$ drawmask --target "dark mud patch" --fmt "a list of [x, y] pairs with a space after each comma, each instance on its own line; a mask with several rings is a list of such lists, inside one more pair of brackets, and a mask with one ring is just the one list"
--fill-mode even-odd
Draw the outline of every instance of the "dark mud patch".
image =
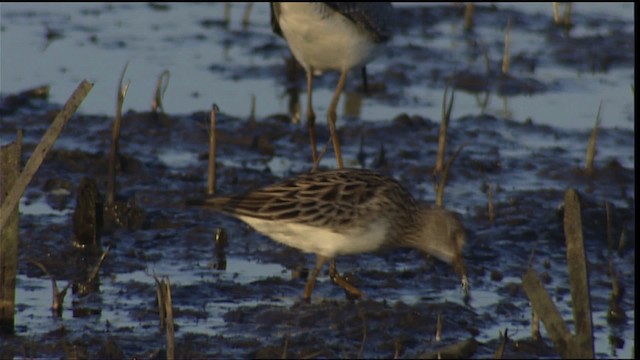
[[[253, 352], [245, 354], [250, 357], [272, 357], [281, 356], [284, 352], [296, 358], [305, 357], [315, 354], [314, 357], [391, 357], [395, 356], [414, 358], [433, 349], [473, 336], [478, 319], [473, 312], [462, 306], [448, 303], [440, 304], [420, 303], [409, 305], [400, 302], [392, 304], [370, 300], [352, 302], [326, 300], [316, 305], [298, 304], [290, 308], [261, 306], [253, 308], [240, 308], [229, 312], [224, 315], [225, 322], [232, 323], [240, 330], [245, 329], [257, 333], [261, 339], [271, 339], [263, 343]], [[442, 318], [442, 340], [436, 341], [436, 327], [438, 315]]]
[[[458, 278], [448, 266], [409, 250], [337, 258], [337, 265], [367, 296], [354, 303], [322, 273], [310, 304], [300, 304], [305, 275], [315, 258], [275, 243], [233, 218], [184, 205], [188, 198], [204, 196], [209, 114], [170, 115], [131, 111], [124, 114], [117, 181], [118, 197], [125, 209], [140, 209], [143, 221], [105, 223], [100, 239], [101, 247], [111, 249], [100, 269], [98, 291], [85, 295], [69, 292], [60, 318], [51, 314], [51, 279], [29, 260], [40, 262], [61, 287], [85, 277], [96, 256], [76, 247], [73, 214], [83, 178], [94, 179], [101, 197], [105, 195], [112, 117], [78, 114], [72, 119], [27, 190], [21, 204], [20, 251], [15, 335], [0, 337], [0, 357], [165, 357], [166, 341], [159, 322], [153, 274], [169, 276], [172, 286], [178, 357], [419, 357], [473, 337], [478, 343], [473, 357], [492, 357], [499, 342], [499, 333], [509, 329], [508, 357], [548, 357], [557, 356], [543, 331], [543, 343], [530, 340], [530, 305], [519, 283], [531, 259], [566, 321], [571, 318], [562, 217], [564, 190], [573, 186], [580, 194], [590, 279], [597, 357], [632, 356], [635, 319], [635, 130], [604, 127], [599, 133], [594, 175], [583, 171], [589, 130], [566, 130], [552, 125], [555, 119], [519, 119], [476, 111], [469, 115], [457, 115], [455, 105], [446, 149], [449, 157], [459, 145], [467, 144], [453, 164], [445, 193], [445, 206], [461, 213], [470, 234], [464, 256], [468, 267], [472, 298], [465, 302]], [[550, 17], [511, 10], [506, 14], [491, 6], [477, 6], [476, 29], [455, 39], [463, 44], [462, 51], [443, 50], [437, 39], [444, 37], [448, 24], [459, 22], [461, 8], [438, 6], [429, 9], [401, 8], [398, 42], [391, 44], [385, 70], [372, 73], [370, 101], [401, 106], [419, 101], [405, 89], [414, 86], [442, 88], [449, 84], [472, 93], [541, 94], [556, 92], [560, 104], [570, 84], [540, 78], [539, 67], [574, 67], [582, 71], [604, 72], [630, 66], [634, 45], [629, 43], [628, 24], [592, 15], [576, 15], [571, 35], [557, 43], [562, 30], [550, 27]], [[256, 122], [224, 112], [218, 116], [218, 194], [238, 193], [310, 169], [308, 130], [294, 115], [279, 113], [257, 115]], [[440, 120], [401, 109], [382, 121], [364, 123], [359, 115], [337, 121], [346, 165], [371, 168], [399, 179], [416, 198], [432, 203], [435, 197], [433, 173]], [[28, 92], [2, 99], [0, 135], [4, 144], [12, 140], [18, 128], [24, 129], [25, 158], [30, 155], [59, 108], [38, 93]], [[276, 78], [290, 88], [303, 87], [304, 74], [294, 68], [297, 78], [287, 78], [285, 69], [268, 62], [281, 55], [284, 44], [258, 30], [226, 33], [220, 41], [230, 44], [240, 37], [245, 48], [267, 58], [267, 64], [204, 65], [208, 72], [235, 79]], [[532, 34], [544, 43], [515, 53], [509, 77], [498, 75], [506, 15], [511, 16], [515, 32]], [[618, 321], [609, 320], [612, 280], [609, 274], [608, 237], [615, 239], [612, 257], [622, 294], [617, 304]], [[225, 24], [201, 22], [197, 33], [166, 39], [176, 46], [185, 41], [200, 45], [211, 40], [200, 31], [223, 28]], [[230, 237], [222, 259], [215, 248], [215, 229], [224, 228]], [[334, 88], [337, 76], [330, 73], [314, 82], [320, 90]], [[330, 137], [324, 121], [317, 121], [318, 143], [323, 147]], [[487, 206], [488, 187], [494, 190], [495, 221], [490, 224]], [[361, 79], [351, 75], [346, 88], [360, 89]], [[97, 47], [114, 48], [114, 40], [97, 38]], [[608, 233], [605, 201], [611, 203], [612, 227]], [[325, 168], [336, 167], [330, 151], [320, 165]], [[442, 341], [434, 340], [438, 315], [442, 322]], [[90, 16], [121, 10], [121, 6], [109, 6]], [[608, 55], [588, 57], [602, 46]], [[486, 27], [500, 35], [486, 38]], [[604, 44], [614, 36], [620, 38], [610, 47]], [[489, 52], [488, 71], [482, 48]], [[153, 12], [172, 12], [172, 6]]]
[[[70, 293], [71, 304], [65, 303], [61, 318], [37, 315], [43, 332], [28, 324], [18, 324], [16, 336], [2, 339], [3, 356], [57, 356], [77, 351], [92, 355], [121, 352], [127, 356], [163, 356], [164, 338], [160, 329], [152, 273], [170, 276], [172, 287], [179, 355], [193, 356], [271, 357], [275, 356], [316, 357], [416, 357], [472, 337], [482, 340], [474, 356], [492, 355], [499, 331], [506, 329], [523, 345], [507, 348], [516, 356], [549, 356], [551, 343], [527, 347], [530, 309], [519, 282], [535, 247], [534, 267], [542, 266], [544, 283], [553, 291], [564, 315], [568, 316], [562, 209], [563, 192], [569, 185], [579, 190], [583, 207], [583, 224], [592, 274], [592, 293], [597, 335], [632, 327], [633, 317], [611, 327], [599, 321], [608, 310], [607, 233], [604, 200], [613, 204], [612, 233], [635, 239], [634, 170], [626, 154], [632, 154], [633, 132], [615, 129], [602, 130], [597, 146], [606, 158], [597, 157], [595, 175], [589, 176], [580, 169], [588, 132], [573, 132], [532, 124], [524, 124], [489, 116], [468, 116], [451, 121], [449, 148], [468, 142], [453, 166], [445, 198], [447, 207], [461, 211], [471, 236], [465, 252], [472, 288], [470, 301], [464, 302], [457, 278], [448, 266], [408, 250], [339, 258], [337, 267], [368, 295], [361, 302], [346, 301], [343, 290], [321, 277], [311, 304], [299, 304], [306, 271], [314, 259], [257, 234], [239, 221], [201, 209], [185, 207], [185, 200], [204, 193], [208, 130], [202, 127], [207, 114], [157, 117], [129, 112], [122, 130], [118, 193], [123, 201], [134, 202], [145, 214], [144, 227], [105, 226], [100, 242], [112, 249], [100, 271], [99, 291], [85, 296]], [[71, 121], [64, 135], [31, 184], [22, 205], [21, 259], [37, 259], [61, 285], [81, 277], [86, 268], [87, 254], [75, 246], [71, 215], [82, 178], [93, 177], [103, 194], [106, 184], [106, 141], [111, 121], [108, 117], [79, 115]], [[282, 122], [276, 116], [250, 122], [223, 115], [219, 120], [218, 192], [234, 194], [309, 168], [306, 126]], [[348, 166], [363, 164], [398, 178], [417, 198], [433, 201], [432, 166], [435, 158], [438, 124], [431, 119], [401, 114], [387, 124], [347, 123], [339, 129]], [[51, 116], [34, 112], [25, 123], [21, 116], [7, 117], [7, 134], [18, 127], [24, 128], [27, 153], [34, 148]], [[613, 255], [623, 288], [632, 289], [634, 278], [634, 241], [629, 241]], [[40, 269], [20, 260], [19, 272], [35, 283], [32, 291], [49, 293], [49, 283]], [[226, 228], [230, 244], [225, 250], [226, 271], [219, 269], [214, 237], [215, 228]], [[18, 300], [18, 318], [48, 313], [46, 298], [37, 309]], [[496, 220], [489, 225], [486, 207], [486, 184], [494, 183]], [[620, 302], [624, 312], [633, 312], [635, 295], [630, 289]], [[443, 322], [442, 341], [434, 341], [438, 314]], [[321, 144], [329, 139], [328, 131], [320, 126], [317, 133]], [[38, 204], [51, 208], [42, 214], [29, 213]], [[322, 166], [331, 166], [334, 160], [328, 153]]]

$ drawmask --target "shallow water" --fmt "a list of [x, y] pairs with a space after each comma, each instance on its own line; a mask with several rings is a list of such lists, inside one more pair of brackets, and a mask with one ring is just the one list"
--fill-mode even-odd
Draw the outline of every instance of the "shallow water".
[[[0, 6], [2, 21], [2, 94], [13, 93], [44, 84], [51, 85], [51, 100], [63, 104], [81, 79], [87, 78], [96, 85], [80, 108], [80, 113], [111, 114], [115, 111], [115, 91], [122, 68], [130, 62], [125, 79], [132, 81], [124, 107], [138, 111], [149, 111], [158, 76], [166, 69], [172, 73], [164, 101], [165, 111], [174, 114], [184, 114], [199, 110], [208, 111], [212, 103], [217, 103], [224, 112], [242, 117], [248, 116], [252, 95], [256, 96], [256, 115], [261, 118], [271, 114], [289, 112], [282, 58], [289, 54], [283, 40], [271, 34], [267, 4], [254, 4], [246, 30], [242, 24], [245, 4], [232, 4], [229, 25], [224, 27], [224, 3], [168, 4], [165, 8], [142, 4], [37, 4], [5, 3]], [[478, 44], [484, 44], [494, 69], [499, 69], [503, 50], [504, 32], [509, 14], [515, 21], [511, 35], [512, 73], [519, 77], [532, 77], [546, 87], [546, 91], [503, 98], [492, 92], [484, 109], [486, 113], [522, 121], [530, 117], [536, 123], [556, 125], [564, 128], [583, 129], [592, 126], [599, 101], [603, 102], [603, 127], [634, 128], [633, 96], [629, 88], [635, 76], [633, 65], [633, 37], [629, 48], [619, 47], [609, 50], [621, 52], [610, 56], [612, 64], [600, 71], [598, 59], [585, 58], [559, 64], [554, 57], [563, 49], [548, 40], [554, 34], [550, 27], [552, 8], [549, 4], [506, 4], [478, 8], [474, 33], [466, 36], [462, 27], [461, 8], [429, 5], [419, 6], [437, 15], [424, 14], [424, 24], [412, 16], [394, 38], [389, 51], [367, 67], [373, 80], [391, 85], [392, 69], [410, 69], [406, 83], [386, 90], [394, 95], [359, 99], [362, 103], [357, 111], [363, 121], [385, 121], [401, 112], [438, 117], [446, 77], [458, 71], [470, 70], [484, 74], [485, 64]], [[611, 36], [610, 31], [618, 30], [634, 34], [633, 3], [603, 3], [599, 4], [574, 4], [574, 26], [570, 35], [577, 40]], [[337, 78], [335, 74], [316, 82], [315, 105], [321, 112], [329, 104]], [[477, 114], [481, 109], [474, 93], [458, 91], [454, 115]], [[358, 97], [359, 75], [353, 72], [346, 90]], [[411, 5], [405, 4], [398, 7], [409, 10]], [[47, 37], [47, 31], [59, 35]], [[597, 71], [590, 69], [592, 61]]]
[[[310, 305], [299, 304], [305, 281], [294, 276], [301, 267], [311, 268], [315, 259], [266, 239], [232, 218], [184, 205], [186, 198], [203, 193], [205, 186], [208, 108], [215, 101], [223, 111], [218, 120], [218, 192], [235, 193], [310, 169], [307, 128], [290, 120], [283, 58], [289, 54], [282, 40], [270, 34], [266, 4], [255, 4], [247, 30], [239, 24], [245, 6], [233, 4], [230, 26], [222, 25], [223, 4], [169, 4], [166, 9], [143, 4], [2, 4], [2, 95], [50, 83], [50, 101], [33, 100], [1, 116], [0, 144], [13, 141], [17, 127], [24, 128], [26, 160], [53, 118], [50, 110], [59, 108], [83, 77], [95, 81], [95, 86], [32, 181], [21, 202], [21, 236], [15, 337], [0, 337], [0, 356], [69, 356], [70, 346], [104, 358], [106, 343], [113, 340], [126, 357], [155, 356], [165, 347], [164, 333], [159, 329], [153, 272], [171, 279], [179, 356], [281, 357], [286, 347], [288, 356], [341, 357], [414, 357], [472, 336], [481, 343], [475, 357], [493, 356], [499, 332], [509, 328], [511, 356], [556, 357], [543, 326], [544, 344], [526, 348], [530, 333], [530, 304], [519, 284], [534, 249], [533, 267], [546, 278], [545, 286], [571, 329], [572, 323], [561, 208], [565, 189], [572, 187], [580, 192], [591, 289], [596, 355], [608, 358], [633, 356], [635, 316], [635, 148], [633, 92], [634, 66], [633, 20], [629, 4], [574, 5], [574, 28], [567, 34], [551, 26], [551, 5], [511, 4], [476, 8], [476, 28], [470, 35], [462, 32], [461, 10], [448, 5], [399, 7], [405, 22], [390, 45], [391, 50], [368, 68], [374, 91], [362, 98], [360, 76], [350, 76], [338, 120], [346, 166], [357, 167], [361, 140], [365, 166], [396, 177], [418, 199], [434, 202], [433, 172], [442, 97], [447, 77], [454, 77], [462, 88], [471, 73], [487, 91], [456, 91], [447, 147], [448, 157], [463, 143], [468, 143], [453, 164], [444, 199], [446, 207], [460, 212], [470, 233], [465, 255], [471, 286], [471, 299], [467, 303], [450, 267], [407, 250], [338, 258], [338, 270], [350, 274], [368, 297], [353, 303], [325, 275], [320, 277]], [[51, 316], [51, 280], [26, 259], [34, 259], [46, 266], [61, 287], [79, 276], [82, 252], [72, 246], [76, 190], [82, 176], [94, 177], [104, 195], [116, 82], [127, 59], [131, 61], [125, 79], [131, 79], [124, 120], [120, 148], [125, 161], [117, 179], [120, 197], [134, 200], [145, 213], [143, 224], [126, 228], [106, 227], [101, 242], [112, 247], [100, 272], [100, 291], [85, 297], [68, 293], [61, 319]], [[612, 231], [615, 241], [626, 231], [626, 245], [612, 256], [624, 292], [620, 305], [627, 319], [619, 324], [606, 321], [612, 279], [607, 274], [606, 200], [614, 205]], [[513, 17], [511, 80], [501, 84], [496, 73], [486, 76], [478, 41], [486, 46], [494, 69], [499, 69], [507, 16]], [[583, 174], [586, 146], [600, 101], [604, 104], [593, 177]], [[172, 72], [164, 103], [168, 116], [153, 117], [148, 111], [157, 77], [166, 68]], [[337, 74], [327, 74], [315, 82], [314, 103], [321, 118], [329, 101]], [[213, 232], [219, 226], [229, 231], [225, 271], [216, 270]], [[496, 222], [488, 224], [486, 187], [490, 182], [495, 188]], [[443, 341], [434, 341], [437, 314], [443, 315]], [[256, 125], [248, 124], [251, 95], [256, 95]], [[329, 133], [321, 119], [317, 130], [320, 144], [325, 144]], [[62, 35], [47, 43], [45, 25]], [[320, 165], [336, 167], [331, 151]], [[304, 89], [304, 76], [300, 71], [294, 84]], [[572, 53], [600, 54], [591, 58], [570, 57]], [[614, 40], [623, 46], [603, 47]]]

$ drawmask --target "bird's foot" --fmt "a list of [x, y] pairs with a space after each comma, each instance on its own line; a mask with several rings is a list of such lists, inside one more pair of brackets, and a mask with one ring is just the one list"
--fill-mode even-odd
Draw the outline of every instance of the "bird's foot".
[[345, 292], [345, 294], [349, 300], [353, 300], [358, 299], [364, 296], [364, 293], [358, 289], [337, 273], [330, 275], [332, 281], [343, 288]]

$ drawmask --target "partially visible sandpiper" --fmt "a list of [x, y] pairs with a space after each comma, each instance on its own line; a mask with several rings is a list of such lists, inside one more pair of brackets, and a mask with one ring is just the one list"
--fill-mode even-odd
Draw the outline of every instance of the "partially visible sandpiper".
[[273, 2], [271, 8], [271, 19], [273, 31], [286, 39], [292, 53], [306, 71], [307, 79], [307, 120], [311, 139], [313, 162], [317, 161], [316, 143], [314, 130], [315, 116], [312, 105], [312, 86], [314, 73], [329, 70], [341, 71], [340, 78], [327, 113], [328, 121], [338, 167], [343, 169], [343, 164], [339, 142], [336, 130], [336, 111], [339, 99], [344, 87], [348, 71], [353, 68], [361, 68], [377, 56], [391, 37], [394, 19], [394, 10], [390, 2]]
[[[465, 241], [465, 230], [458, 216], [451, 211], [418, 205], [411, 195], [396, 180], [369, 170], [345, 169], [303, 174], [238, 196], [220, 197], [191, 201], [195, 205], [201, 205], [224, 212], [242, 220], [258, 231], [283, 244], [317, 255], [316, 265], [306, 284], [303, 299], [309, 301], [319, 272], [326, 261], [340, 255], [370, 252], [392, 247], [408, 247], [415, 248], [453, 265], [455, 271], [461, 276], [463, 285], [467, 289], [466, 271], [462, 257], [462, 252]], [[354, 297], [362, 297], [363, 293], [338, 275], [333, 260], [330, 267], [330, 278]]]

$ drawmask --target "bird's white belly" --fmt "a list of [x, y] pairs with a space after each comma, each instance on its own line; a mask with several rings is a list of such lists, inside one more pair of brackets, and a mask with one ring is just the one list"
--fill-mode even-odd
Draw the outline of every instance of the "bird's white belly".
[[267, 221], [249, 217], [239, 216], [239, 218], [261, 233], [279, 242], [306, 252], [318, 254], [331, 258], [340, 255], [355, 254], [377, 250], [385, 242], [388, 225], [385, 221], [372, 222], [363, 227], [355, 228], [349, 231], [339, 233], [326, 229], [301, 224], [279, 221]]
[[295, 57], [308, 70], [310, 66], [315, 70], [347, 70], [353, 67], [361, 66], [373, 59], [380, 50], [381, 45], [374, 42], [370, 36], [351, 21], [343, 16], [339, 15], [329, 16], [321, 19], [315, 10], [306, 10], [299, 8], [308, 5], [289, 3], [282, 3], [282, 13], [280, 19], [280, 27]]

